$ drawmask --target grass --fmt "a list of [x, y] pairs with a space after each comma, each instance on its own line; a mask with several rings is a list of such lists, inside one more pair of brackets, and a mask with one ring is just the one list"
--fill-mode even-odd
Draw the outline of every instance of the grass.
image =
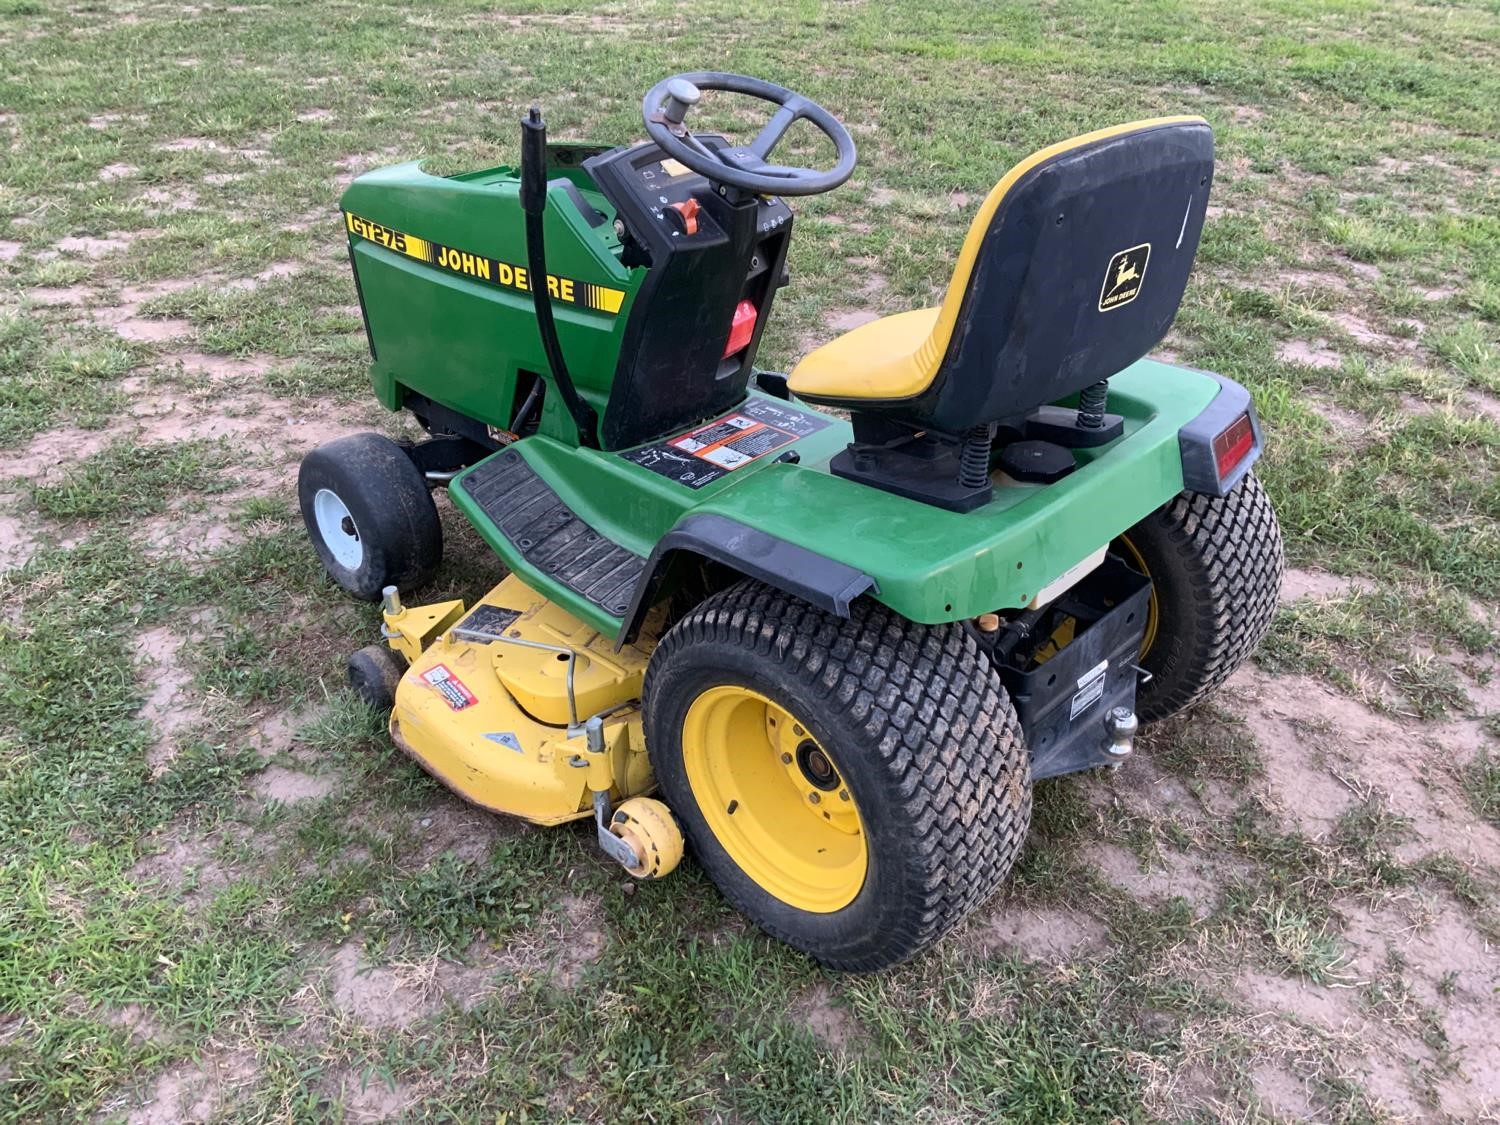
[[162, 511], [170, 500], [183, 494], [223, 492], [229, 485], [220, 471], [230, 463], [232, 453], [225, 445], [191, 441], [151, 447], [118, 442], [79, 463], [55, 484], [40, 485], [32, 489], [32, 500], [39, 513], [59, 520], [124, 515], [148, 515]]
[[[1500, 856], [1459, 847], [1500, 815], [1500, 723], [1486, 694], [1496, 643], [1500, 529], [1500, 18], [1492, 4], [1290, 0], [1073, 4], [579, 4], [576, 0], [248, 6], [0, 0], [0, 533], [0, 878], [0, 1121], [122, 1119], [142, 1100], [231, 1119], [1117, 1120], [1481, 1115], [1453, 1070], [1469, 1058], [1444, 1036], [1444, 1005], [1485, 1007], [1475, 966], [1388, 960], [1361, 929], [1415, 934], [1448, 913], [1491, 941], [1500, 931]], [[862, 162], [849, 186], [799, 204], [790, 275], [759, 359], [784, 368], [851, 311], [894, 312], [935, 300], [976, 204], [1006, 166], [1044, 143], [1135, 116], [1202, 112], [1218, 136], [1214, 210], [1168, 350], [1252, 388], [1270, 440], [1261, 468], [1298, 570], [1358, 579], [1358, 587], [1285, 605], [1250, 681], [1151, 733], [1121, 774], [1040, 784], [1033, 835], [1005, 894], [928, 957], [876, 978], [833, 977], [749, 928], [691, 865], [661, 885], [629, 886], [578, 828], [536, 832], [465, 809], [392, 747], [380, 721], [340, 691], [343, 656], [376, 636], [377, 613], [333, 592], [306, 546], [289, 488], [299, 451], [348, 427], [401, 427], [369, 406], [366, 347], [336, 214], [339, 191], [358, 171], [427, 154], [455, 171], [514, 160], [514, 118], [535, 101], [557, 137], [637, 138], [640, 92], [657, 76], [699, 64], [762, 74], [821, 100], [853, 128]], [[1367, 1048], [1412, 1064], [1367, 1085], [1364, 1058], [1246, 979], [1245, 970], [1356, 998]], [[432, 596], [473, 598], [499, 576], [490, 553], [445, 511], [449, 551]], [[1359, 745], [1302, 701], [1321, 684], [1383, 711], [1400, 745]], [[1284, 805], [1289, 784], [1328, 782], [1326, 816]]]
[[1490, 823], [1500, 827], [1500, 757], [1488, 750], [1483, 750], [1468, 764], [1463, 773], [1464, 789], [1476, 811]]

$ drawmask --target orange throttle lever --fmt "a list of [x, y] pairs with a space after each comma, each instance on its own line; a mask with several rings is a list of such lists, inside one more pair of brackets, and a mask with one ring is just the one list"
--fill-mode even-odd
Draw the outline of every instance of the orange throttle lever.
[[669, 204], [667, 209], [677, 215], [675, 222], [681, 233], [690, 236], [694, 235], [698, 232], [699, 226], [698, 220], [701, 207], [697, 199], [691, 196], [685, 200]]

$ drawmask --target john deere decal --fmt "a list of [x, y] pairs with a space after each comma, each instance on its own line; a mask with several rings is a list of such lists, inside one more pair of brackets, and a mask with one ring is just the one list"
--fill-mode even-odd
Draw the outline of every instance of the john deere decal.
[[[427, 264], [503, 287], [530, 293], [530, 279], [526, 268], [453, 248], [386, 227], [346, 211], [346, 226], [350, 234]], [[625, 293], [621, 290], [548, 274], [547, 287], [551, 299], [584, 306], [595, 311], [617, 314], [623, 303]]]
[[1101, 312], [1115, 309], [1131, 302], [1140, 292], [1146, 272], [1151, 247], [1148, 242], [1118, 252], [1111, 258], [1102, 286], [1098, 307]]

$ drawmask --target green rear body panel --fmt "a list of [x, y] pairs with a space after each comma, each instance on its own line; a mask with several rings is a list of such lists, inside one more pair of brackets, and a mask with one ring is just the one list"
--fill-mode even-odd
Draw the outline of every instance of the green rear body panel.
[[[828, 461], [852, 439], [852, 428], [840, 418], [789, 446], [801, 459], [794, 464], [763, 456], [695, 490], [616, 454], [584, 447], [557, 394], [547, 394], [540, 431], [512, 446], [592, 529], [644, 557], [683, 518], [698, 511], [724, 516], [866, 573], [876, 582], [872, 595], [914, 622], [940, 623], [1027, 604], [1043, 587], [1180, 492], [1184, 484], [1177, 431], [1207, 407], [1220, 385], [1205, 374], [1143, 358], [1110, 380], [1110, 409], [1125, 418], [1125, 435], [1102, 449], [1079, 451], [1080, 468], [1054, 485], [1002, 484], [990, 503], [970, 513], [954, 513], [831, 475]], [[408, 390], [497, 429], [510, 424], [522, 372], [548, 375], [528, 288], [494, 276], [501, 265], [525, 267], [526, 249], [516, 175], [505, 167], [455, 178], [431, 177], [415, 162], [373, 172], [353, 182], [342, 201], [374, 358], [371, 375], [378, 398], [388, 409], [402, 409]], [[592, 225], [555, 178], [545, 213], [548, 273], [573, 285], [553, 301], [562, 346], [581, 396], [604, 413], [628, 317], [646, 271], [622, 266], [611, 206], [580, 168], [554, 168], [548, 175], [570, 181], [605, 220]], [[623, 623], [530, 564], [460, 487], [448, 495], [509, 567], [534, 587], [607, 635], [618, 636]], [[438, 261], [442, 247], [460, 249], [476, 260]], [[604, 309], [590, 305], [582, 285], [606, 294]]]
[[[1183, 490], [1178, 429], [1209, 405], [1219, 385], [1207, 375], [1146, 359], [1112, 379], [1110, 407], [1126, 417], [1126, 435], [1104, 450], [1080, 452], [1081, 468], [1052, 485], [1018, 484], [997, 488], [993, 502], [968, 514], [953, 513], [830, 475], [827, 462], [851, 439], [851, 428], [841, 420], [797, 442], [798, 465], [761, 459], [694, 491], [610, 453], [576, 448], [540, 435], [515, 446], [578, 515], [600, 533], [644, 556], [682, 518], [697, 511], [719, 514], [865, 572], [876, 581], [875, 597], [906, 617], [925, 624], [961, 620], [997, 609], [1024, 606], [1047, 584]], [[448, 494], [510, 568], [596, 628], [615, 636], [622, 623], [529, 565], [460, 488]]]

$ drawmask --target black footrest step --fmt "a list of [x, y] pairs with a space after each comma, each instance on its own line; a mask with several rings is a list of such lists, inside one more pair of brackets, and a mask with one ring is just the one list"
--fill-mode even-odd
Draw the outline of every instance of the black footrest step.
[[481, 509], [500, 534], [532, 565], [616, 617], [624, 616], [647, 560], [599, 533], [572, 511], [516, 450], [505, 450], [487, 459], [460, 479], [457, 484]]

